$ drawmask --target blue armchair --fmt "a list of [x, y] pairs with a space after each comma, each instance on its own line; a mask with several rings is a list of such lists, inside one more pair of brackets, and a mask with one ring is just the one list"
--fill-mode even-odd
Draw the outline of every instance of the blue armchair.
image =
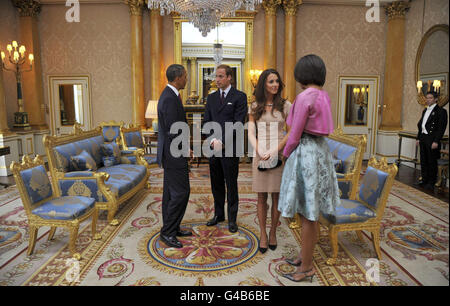
[[13, 161], [10, 167], [19, 190], [23, 204], [28, 218], [29, 232], [29, 240], [28, 255], [33, 254], [39, 227], [44, 226], [50, 226], [51, 229], [47, 240], [52, 240], [57, 227], [64, 227], [68, 228], [70, 232], [69, 249], [73, 257], [79, 260], [82, 256], [76, 252], [75, 244], [77, 239], [79, 226], [82, 221], [92, 216], [92, 233], [93, 239], [101, 239], [101, 235], [96, 233], [96, 227], [98, 215], [98, 207], [96, 207], [94, 198], [81, 196], [62, 196], [59, 189], [53, 190], [45, 168], [43, 158], [38, 155], [33, 161], [29, 156], [25, 155], [20, 164]]
[[320, 215], [320, 223], [329, 228], [329, 234], [332, 250], [332, 256], [327, 260], [327, 264], [332, 265], [336, 264], [338, 249], [338, 232], [343, 231], [355, 231], [360, 239], [362, 239], [362, 230], [366, 230], [372, 233], [373, 246], [378, 257], [381, 260], [380, 241], [380, 228], [381, 220], [383, 216], [388, 196], [398, 170], [396, 164], [388, 165], [385, 157], [378, 161], [373, 156], [369, 161], [368, 167], [360, 185], [359, 192], [355, 199], [345, 199], [341, 198], [341, 203], [336, 209], [334, 215]]

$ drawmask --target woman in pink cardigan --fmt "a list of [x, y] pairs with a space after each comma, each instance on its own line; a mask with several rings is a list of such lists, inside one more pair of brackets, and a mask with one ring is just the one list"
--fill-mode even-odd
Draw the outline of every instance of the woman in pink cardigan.
[[297, 282], [308, 279], [312, 282], [315, 271], [313, 265], [313, 252], [317, 240], [319, 227], [318, 222], [320, 213], [334, 215], [335, 207], [340, 203], [338, 184], [332, 156], [329, 150], [325, 137], [333, 132], [333, 122], [331, 110], [331, 102], [327, 92], [321, 89], [325, 82], [326, 68], [321, 58], [315, 55], [308, 55], [303, 57], [297, 62], [294, 72], [296, 81], [300, 83], [301, 87], [304, 91], [297, 96], [291, 109], [286, 122], [290, 127], [290, 133], [283, 154], [287, 159], [282, 177], [278, 209], [283, 217], [293, 218], [296, 213], [300, 214], [302, 227], [301, 240], [301, 251], [296, 259], [291, 260], [287, 259], [287, 263], [298, 267], [296, 273], [284, 274], [284, 277]]

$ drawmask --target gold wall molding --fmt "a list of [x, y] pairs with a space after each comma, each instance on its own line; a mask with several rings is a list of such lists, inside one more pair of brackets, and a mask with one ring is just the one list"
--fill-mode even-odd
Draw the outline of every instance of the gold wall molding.
[[37, 16], [40, 12], [41, 8], [41, 4], [38, 1], [34, 0], [12, 0], [13, 5], [17, 8], [19, 13], [20, 17], [32, 17]]
[[142, 16], [143, 12], [143, 8], [147, 6], [146, 5], [145, 0], [124, 0], [124, 3], [128, 5], [129, 6], [130, 14], [131, 15]]
[[286, 16], [295, 16], [297, 13], [298, 7], [302, 4], [302, 0], [283, 0], [282, 6]]
[[275, 16], [278, 6], [281, 4], [282, 0], [264, 0], [262, 4], [263, 10], [264, 8], [265, 15], [268, 15]]
[[409, 4], [403, 1], [395, 1], [390, 4], [386, 6], [385, 11], [389, 19], [399, 18], [403, 18], [407, 15], [406, 14], [410, 7]]

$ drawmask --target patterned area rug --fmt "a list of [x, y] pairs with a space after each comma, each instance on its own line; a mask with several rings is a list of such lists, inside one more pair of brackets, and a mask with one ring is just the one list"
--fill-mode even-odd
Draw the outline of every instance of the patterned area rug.
[[[288, 228], [289, 220], [282, 219], [277, 233], [278, 247], [275, 251], [268, 250], [264, 255], [258, 252], [259, 227], [256, 215], [256, 194], [251, 193], [251, 165], [242, 165], [239, 178], [240, 204], [238, 219], [239, 231], [234, 234], [228, 232], [226, 222], [213, 227], [206, 227], [204, 222], [213, 216], [213, 201], [210, 190], [208, 165], [192, 168], [190, 201], [183, 223], [184, 228], [193, 230], [194, 236], [180, 239], [185, 247], [181, 249], [168, 248], [160, 241], [162, 170], [153, 169], [150, 190], [144, 190], [121, 206], [118, 217], [122, 222], [116, 227], [107, 224], [105, 214], [101, 215], [98, 227], [104, 238], [99, 241], [92, 240], [88, 221], [81, 228], [76, 248], [82, 253], [82, 260], [76, 263], [70, 259], [67, 246], [68, 232], [58, 228], [53, 241], [46, 241], [48, 229], [41, 229], [33, 256], [26, 256], [28, 233], [26, 218], [15, 186], [0, 191], [0, 285], [147, 285], [262, 285], [285, 286], [297, 285], [306, 286], [386, 285], [390, 286], [409, 285], [448, 285], [448, 204], [395, 181], [389, 197], [382, 228], [382, 261], [374, 261], [375, 255], [369, 234], [365, 233], [363, 242], [352, 232], [339, 234], [339, 251], [337, 264], [331, 268], [325, 262], [331, 252], [327, 230], [321, 226], [321, 235], [314, 254], [314, 263], [317, 273], [312, 283], [294, 283], [279, 276], [294, 269], [282, 260], [294, 257], [299, 250], [300, 231]], [[379, 266], [379, 274], [373, 271]]]

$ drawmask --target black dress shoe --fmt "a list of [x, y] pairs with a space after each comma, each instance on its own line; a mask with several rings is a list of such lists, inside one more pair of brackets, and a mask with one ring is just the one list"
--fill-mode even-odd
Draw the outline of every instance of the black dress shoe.
[[238, 228], [237, 224], [234, 222], [229, 222], [229, 226], [228, 227], [230, 232], [233, 233], [237, 232]]
[[191, 236], [193, 235], [191, 231], [185, 230], [179, 230], [178, 232], [177, 230], [176, 236], [182, 237]]
[[206, 225], [209, 226], [213, 226], [220, 222], [222, 222], [226, 219], [222, 218], [220, 218], [216, 216], [215, 216], [210, 220], [208, 221]]
[[271, 250], [276, 250], [277, 246], [277, 244], [272, 245], [270, 244], [268, 245]]
[[160, 235], [160, 238], [162, 242], [171, 247], [178, 248], [182, 248], [183, 246], [181, 242], [179, 242], [175, 236], [170, 236]]

